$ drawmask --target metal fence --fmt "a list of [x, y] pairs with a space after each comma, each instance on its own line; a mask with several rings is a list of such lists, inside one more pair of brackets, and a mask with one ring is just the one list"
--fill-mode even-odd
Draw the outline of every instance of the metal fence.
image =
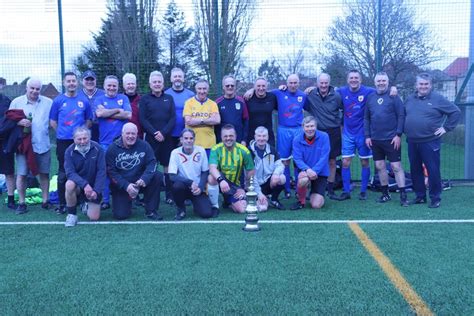
[[[248, 14], [254, 15], [240, 59], [233, 70], [240, 82], [241, 92], [251, 85], [252, 81], [262, 72], [272, 79], [272, 85], [277, 86], [290, 73], [299, 73], [301, 77], [301, 89], [314, 84], [316, 75], [325, 69], [333, 76], [333, 86], [344, 85], [344, 72], [350, 64], [349, 60], [337, 59], [345, 54], [331, 54], [336, 34], [330, 29], [343, 30], [340, 40], [349, 39], [365, 39], [370, 53], [374, 56], [364, 71], [366, 85], [372, 85], [373, 70], [382, 67], [391, 71], [396, 68], [396, 58], [389, 64], [384, 64], [385, 49], [394, 35], [382, 27], [379, 33], [377, 26], [399, 22], [395, 32], [401, 33], [407, 24], [400, 12], [393, 14], [386, 9], [387, 3], [405, 9], [404, 14], [411, 18], [414, 28], [423, 28], [423, 33], [407, 33], [404, 41], [413, 47], [427, 42], [425, 49], [433, 47], [422, 66], [412, 61], [403, 74], [391, 75], [403, 95], [412, 91], [414, 69], [430, 70], [435, 78], [435, 89], [453, 102], [465, 78], [469, 67], [470, 1], [464, 0], [445, 1], [439, 0], [421, 1], [417, 0], [395, 1], [366, 0], [350, 1], [335, 0], [323, 1], [295, 0], [290, 2], [282, 0], [244, 1], [212, 1], [218, 4], [217, 13], [225, 2], [235, 5], [239, 3], [250, 3]], [[16, 1], [0, 0], [2, 27], [0, 34], [0, 76], [6, 79], [7, 85], [3, 92], [13, 98], [24, 92], [25, 79], [34, 75], [42, 79], [52, 97], [56, 91], [61, 91], [61, 56], [65, 62], [65, 70], [78, 70], [74, 62], [83, 52], [85, 48], [94, 46], [94, 39], [107, 17], [107, 0], [60, 1], [48, 0], [22, 0]], [[442, 177], [452, 179], [465, 179], [465, 165], [472, 162], [465, 160], [465, 137], [466, 107], [462, 105], [467, 99], [466, 93], [461, 99], [460, 106], [463, 112], [463, 120], [456, 130], [446, 135], [442, 151]], [[169, 59], [168, 42], [164, 42], [167, 33], [164, 27], [168, 1], [156, 2], [155, 27], [158, 32], [161, 68]], [[198, 19], [196, 8], [197, 2], [192, 0], [176, 0], [176, 5], [184, 14], [184, 21], [188, 27], [193, 27]], [[375, 25], [370, 27], [370, 37], [359, 30], [358, 23], [370, 21], [375, 16]], [[62, 8], [63, 50], [61, 55], [58, 11], [59, 2]], [[358, 19], [350, 19], [351, 14], [357, 11], [353, 8], [363, 10]], [[400, 46], [394, 57], [403, 56], [406, 46]], [[148, 64], [149, 60], [137, 60], [136, 63]], [[355, 50], [355, 46], [348, 46], [347, 50]], [[199, 74], [205, 76], [206, 72], [201, 70]], [[210, 56], [210, 63], [217, 61]], [[339, 21], [349, 24], [335, 24]], [[111, 64], [118, 61], [110, 60]]]

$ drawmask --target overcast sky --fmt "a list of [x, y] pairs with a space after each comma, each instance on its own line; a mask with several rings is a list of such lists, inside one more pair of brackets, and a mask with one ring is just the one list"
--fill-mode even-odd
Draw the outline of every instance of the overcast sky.
[[[60, 83], [60, 72], [57, 0], [0, 0], [0, 21], [2, 21], [2, 30], [0, 34], [0, 76], [6, 78], [9, 84], [15, 81], [22, 81], [25, 77], [33, 75], [39, 76], [45, 82]], [[259, 7], [251, 34], [251, 41], [243, 55], [250, 67], [255, 69], [264, 59], [283, 56], [285, 49], [274, 48], [269, 54], [269, 44], [285, 35], [290, 30], [294, 30], [298, 38], [307, 42], [308, 53], [314, 50], [325, 38], [325, 31], [335, 17], [342, 13], [340, 0], [319, 1], [315, 0], [259, 0]], [[440, 0], [411, 0], [405, 2], [416, 4], [420, 21], [426, 22], [435, 33], [444, 52], [442, 61], [432, 67], [442, 69], [448, 65], [450, 61], [460, 56], [467, 56], [469, 43], [469, 0], [444, 1]], [[81, 51], [81, 47], [92, 43], [91, 32], [95, 32], [101, 27], [101, 20], [105, 15], [105, 0], [62, 0], [64, 37], [65, 43], [66, 68], [71, 69], [73, 60]], [[189, 24], [193, 22], [192, 0], [176, 0], [177, 4], [184, 10]], [[157, 15], [162, 16], [168, 1], [161, 1]], [[319, 72], [317, 65], [308, 60], [307, 64], [310, 71]]]

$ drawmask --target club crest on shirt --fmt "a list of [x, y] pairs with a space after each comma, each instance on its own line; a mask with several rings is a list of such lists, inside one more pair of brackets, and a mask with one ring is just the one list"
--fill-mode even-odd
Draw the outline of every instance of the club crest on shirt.
[[241, 106], [242, 105], [238, 102], [234, 104], [236, 105], [235, 106], [236, 110], [240, 110]]
[[193, 156], [193, 161], [195, 162], [199, 162], [201, 159], [201, 154], [202, 153], [198, 152]]
[[117, 102], [118, 105], [122, 106], [123, 104], [123, 100], [121, 99], [120, 98]]
[[358, 100], [359, 102], [363, 102], [364, 98], [363, 94], [362, 96], [361, 94], [359, 97], [358, 95]]
[[303, 97], [302, 96], [298, 96], [297, 100], [298, 102], [302, 102], [303, 101]]
[[78, 105], [79, 108], [83, 108], [84, 105], [82, 101], [78, 101], [77, 105]]
[[378, 98], [377, 102], [380, 106], [384, 101], [383, 98]]

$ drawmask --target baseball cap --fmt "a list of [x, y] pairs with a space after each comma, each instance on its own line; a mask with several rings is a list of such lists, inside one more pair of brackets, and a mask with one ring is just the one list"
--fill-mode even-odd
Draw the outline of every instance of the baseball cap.
[[93, 79], [97, 79], [96, 75], [92, 70], [89, 70], [85, 71], [82, 75], [82, 79], [84, 79], [92, 77]]

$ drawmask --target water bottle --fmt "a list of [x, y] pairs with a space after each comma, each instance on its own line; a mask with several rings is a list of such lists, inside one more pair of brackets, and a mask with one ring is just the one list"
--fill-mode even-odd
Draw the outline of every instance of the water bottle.
[[[24, 127], [23, 132], [24, 134], [28, 134], [31, 133], [31, 126], [29, 127]], [[31, 122], [32, 122], [32, 113], [29, 113], [28, 117], [27, 115], [27, 119]]]

